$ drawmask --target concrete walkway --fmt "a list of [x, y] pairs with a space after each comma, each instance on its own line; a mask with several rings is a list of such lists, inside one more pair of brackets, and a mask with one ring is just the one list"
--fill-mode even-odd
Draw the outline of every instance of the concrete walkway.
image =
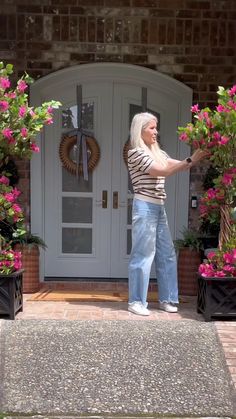
[[171, 315], [157, 310], [155, 302], [150, 305], [152, 316], [145, 318], [128, 313], [126, 303], [100, 303], [30, 302], [30, 295], [25, 295], [24, 312], [17, 314], [16, 321], [0, 320], [1, 340], [0, 412], [14, 412], [14, 418], [26, 415], [45, 418], [52, 414], [56, 417], [99, 417], [140, 417], [144, 415], [148, 418], [170, 416], [186, 418], [190, 417], [214, 417], [231, 418], [236, 415], [235, 403], [236, 361], [236, 321], [225, 322], [221, 321], [205, 323], [201, 315], [196, 313], [194, 298], [185, 298], [181, 301], [179, 313]]

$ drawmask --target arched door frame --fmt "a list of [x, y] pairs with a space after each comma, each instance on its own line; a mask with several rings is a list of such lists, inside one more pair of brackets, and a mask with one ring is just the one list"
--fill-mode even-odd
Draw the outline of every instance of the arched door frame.
[[[163, 94], [167, 95], [178, 104], [178, 122], [180, 126], [186, 124], [190, 119], [190, 109], [192, 102], [192, 89], [186, 86], [182, 83], [164, 74], [143, 67], [132, 65], [112, 63], [94, 63], [90, 64], [78, 65], [57, 71], [37, 80], [31, 87], [31, 105], [38, 106], [43, 102], [48, 88], [60, 89], [63, 86], [69, 86], [77, 84], [79, 79], [80, 84], [96, 81], [114, 81], [124, 83], [131, 85], [133, 84], [155, 89]], [[44, 173], [44, 165], [43, 152], [38, 155], [34, 155], [31, 161], [31, 231], [44, 239], [44, 188], [45, 184]], [[176, 237], [181, 229], [188, 224], [189, 188], [189, 172], [184, 172], [177, 175], [176, 186], [177, 190], [176, 197], [176, 228], [175, 235]], [[189, 147], [179, 141], [176, 133], [176, 141], [178, 142], [177, 155], [172, 157], [183, 159], [189, 154]], [[42, 253], [40, 266], [41, 278], [44, 278], [44, 259]], [[44, 134], [42, 133], [38, 139], [41, 149], [44, 145]]]

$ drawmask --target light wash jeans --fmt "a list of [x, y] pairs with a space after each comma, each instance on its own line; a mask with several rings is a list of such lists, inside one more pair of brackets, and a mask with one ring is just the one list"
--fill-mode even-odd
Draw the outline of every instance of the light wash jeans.
[[155, 259], [156, 275], [158, 288], [159, 302], [167, 302], [178, 303], [178, 291], [177, 270], [176, 255], [168, 224], [167, 218], [164, 205], [151, 203], [134, 198], [133, 202], [132, 223], [132, 247], [129, 265], [129, 303], [140, 301], [147, 308], [147, 297], [150, 273], [153, 260]]

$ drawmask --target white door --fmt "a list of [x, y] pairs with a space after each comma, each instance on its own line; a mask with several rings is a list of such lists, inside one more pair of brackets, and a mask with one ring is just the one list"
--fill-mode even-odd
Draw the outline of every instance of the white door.
[[[63, 105], [61, 111], [57, 113], [54, 124], [46, 129], [45, 151], [45, 241], [48, 247], [45, 256], [45, 276], [52, 277], [109, 277], [111, 252], [110, 244], [111, 238], [111, 207], [112, 137], [112, 83], [90, 83], [83, 85], [83, 127], [91, 130], [100, 147], [101, 157], [99, 163], [92, 173], [89, 173], [89, 181], [84, 180], [82, 176], [71, 175], [63, 166], [59, 158], [59, 146], [63, 134], [77, 127], [76, 116], [76, 84], [57, 93], [56, 97]], [[107, 197], [107, 202], [102, 202], [105, 193]], [[72, 115], [71, 121], [66, 115]]]
[[[48, 248], [45, 257], [46, 276], [87, 277], [127, 277], [127, 268], [131, 244], [131, 222], [132, 188], [129, 181], [127, 168], [123, 158], [123, 148], [128, 138], [130, 122], [134, 114], [142, 110], [141, 101], [141, 86], [105, 82], [83, 84], [83, 127], [92, 130], [101, 150], [101, 157], [99, 163], [93, 172], [89, 174], [89, 180], [85, 181], [82, 175], [78, 178], [67, 171], [62, 165], [58, 155], [58, 151], [62, 134], [76, 127], [76, 86], [60, 91], [57, 98], [63, 103], [63, 107], [56, 117], [54, 125], [47, 129], [45, 145], [45, 176], [47, 180], [45, 187], [45, 238]], [[148, 101], [147, 108], [158, 115], [161, 140], [171, 138], [176, 128], [178, 106], [149, 88], [147, 92]], [[174, 177], [167, 186], [167, 192], [169, 196], [167, 208], [171, 229], [174, 224], [174, 212], [168, 209], [174, 207], [175, 197]], [[163, 141], [163, 146], [171, 155], [176, 154], [175, 143], [168, 147], [168, 141]]]
[[[185, 109], [189, 106], [190, 92], [177, 82], [149, 70], [112, 64], [101, 64], [75, 67], [63, 70], [39, 80], [32, 92], [33, 105], [53, 99], [60, 100], [63, 105], [55, 114], [54, 124], [47, 127], [40, 139], [41, 143], [41, 156], [33, 156], [31, 169], [31, 202], [32, 232], [43, 237], [48, 247], [43, 255], [41, 269], [43, 277], [66, 278], [127, 278], [128, 263], [131, 246], [131, 223], [132, 187], [129, 180], [127, 168], [123, 158], [123, 147], [128, 139], [130, 123], [134, 114], [142, 110], [141, 99], [143, 86], [147, 88], [147, 109], [158, 116], [160, 137], [161, 144], [167, 153], [174, 158], [182, 158], [188, 154], [187, 149], [181, 146], [176, 133], [178, 125], [186, 123]], [[82, 84], [83, 102], [83, 127], [91, 130], [100, 148], [100, 160], [87, 181], [68, 172], [62, 165], [59, 155], [59, 147], [63, 134], [76, 127], [76, 84]], [[166, 206], [173, 239], [187, 222], [188, 190], [188, 174], [181, 174], [168, 178], [166, 186], [168, 196]], [[69, 158], [73, 159], [73, 152]]]

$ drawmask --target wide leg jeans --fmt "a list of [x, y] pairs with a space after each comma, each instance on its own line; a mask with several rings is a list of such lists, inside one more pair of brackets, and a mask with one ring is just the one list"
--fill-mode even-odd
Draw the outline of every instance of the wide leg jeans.
[[178, 303], [178, 292], [177, 269], [176, 254], [169, 228], [164, 205], [156, 204], [134, 198], [133, 202], [132, 219], [132, 247], [129, 265], [129, 303], [139, 301], [147, 308], [147, 298], [150, 275], [152, 264], [155, 258], [156, 277], [158, 288], [159, 302], [167, 302]]

